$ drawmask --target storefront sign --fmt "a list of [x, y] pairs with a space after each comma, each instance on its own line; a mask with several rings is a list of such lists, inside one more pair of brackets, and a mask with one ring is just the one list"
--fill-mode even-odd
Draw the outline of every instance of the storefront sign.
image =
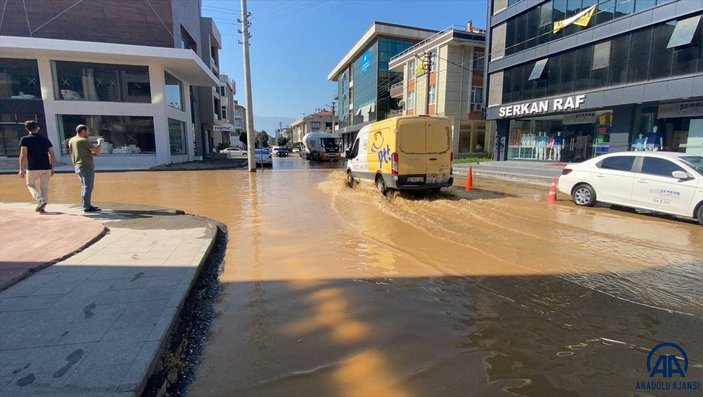
[[538, 101], [522, 104], [505, 106], [499, 107], [499, 118], [512, 117], [516, 117], [541, 113], [572, 111], [580, 108], [580, 106], [585, 102], [586, 94]]
[[673, 118], [682, 117], [703, 116], [703, 101], [692, 101], [690, 102], [685, 102], [670, 104], [665, 104], [659, 105], [658, 114], [658, 118]]
[[595, 122], [596, 116], [595, 112], [584, 112], [580, 113], [567, 114], [563, 116], [562, 123], [564, 125], [587, 124], [592, 124]]
[[234, 126], [230, 124], [224, 124], [222, 125], [214, 125], [213, 127], [213, 131], [216, 132], [229, 132], [234, 131]]

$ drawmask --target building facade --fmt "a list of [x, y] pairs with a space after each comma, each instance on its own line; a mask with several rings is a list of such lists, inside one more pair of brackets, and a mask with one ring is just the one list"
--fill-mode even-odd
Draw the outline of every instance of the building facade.
[[[220, 85], [207, 89], [203, 88], [198, 90], [198, 99], [201, 127], [203, 132], [202, 155], [206, 157], [211, 153], [215, 152], [218, 144], [223, 142], [222, 133], [226, 123], [222, 121], [222, 101], [227, 99], [222, 97]], [[221, 35], [215, 23], [211, 18], [201, 18], [200, 23], [201, 40], [200, 45], [203, 62], [209, 67], [211, 72], [219, 78], [220, 74], [219, 51], [222, 47], [221, 42]]]
[[336, 132], [341, 133], [344, 147], [350, 147], [358, 131], [366, 124], [393, 116], [399, 111], [399, 99], [390, 96], [390, 86], [402, 80], [402, 73], [389, 69], [389, 61], [394, 56], [437, 33], [438, 31], [375, 21], [371, 26], [345, 55], [328, 75], [328, 80], [338, 82], [337, 96], [338, 109], [335, 115], [335, 123], [338, 127]]
[[[219, 83], [218, 74], [204, 60], [201, 33], [200, 1], [154, 0], [149, 2], [106, 0], [98, 2], [81, 2], [68, 6], [62, 2], [47, 0], [36, 0], [28, 11], [20, 2], [9, 2], [3, 9], [3, 16], [0, 20], [0, 138], [0, 157], [16, 156], [15, 144], [24, 132], [22, 120], [36, 118], [50, 138], [62, 140], [71, 124], [85, 123], [91, 126], [95, 135], [118, 134], [119, 129], [141, 136], [146, 131], [154, 137], [152, 144], [141, 138], [131, 137], [122, 142], [118, 138], [112, 146], [119, 145], [118, 151], [103, 150], [104, 155], [142, 155], [142, 161], [122, 160], [124, 167], [138, 167], [201, 158], [208, 147], [203, 127], [199, 90], [210, 93], [209, 103], [214, 107], [213, 92]], [[178, 135], [182, 127], [184, 148], [159, 147]], [[112, 160], [99, 162], [98, 166], [120, 166], [119, 156], [114, 156]], [[167, 107], [166, 113], [177, 112], [164, 119], [157, 107], [163, 105]], [[148, 160], [148, 155], [163, 152], [174, 153]], [[206, 53], [209, 62], [212, 53], [209, 47]], [[125, 150], [121, 144], [136, 146]], [[98, 127], [96, 120], [98, 115], [102, 121]], [[71, 100], [71, 107], [61, 104]], [[151, 117], [147, 121], [138, 117]]]
[[[608, 152], [645, 149], [701, 153], [703, 149], [703, 35], [700, 24], [703, 0], [609, 0], [548, 0], [490, 0], [488, 10], [489, 26], [487, 72], [487, 118], [497, 123], [496, 159], [527, 159], [543, 161], [580, 161]], [[640, 145], [646, 140], [650, 147]]]
[[485, 30], [474, 28], [470, 24], [465, 27], [451, 27], [436, 34], [392, 58], [389, 63], [389, 69], [402, 73], [403, 80], [391, 87], [390, 96], [402, 99], [402, 110], [397, 114], [414, 115], [426, 114], [444, 116], [452, 119], [453, 131], [453, 154], [458, 155], [474, 155], [485, 156], [492, 148], [490, 123], [482, 119], [483, 89], [485, 46]]
[[292, 146], [298, 146], [303, 144], [303, 138], [307, 133], [320, 131], [332, 133], [333, 124], [332, 116], [332, 112], [327, 110], [321, 110], [306, 116], [291, 123], [290, 128], [292, 136]]
[[226, 75], [219, 75], [220, 82], [217, 94], [219, 98], [219, 110], [218, 119], [213, 127], [212, 139], [212, 147], [214, 148], [231, 146], [230, 145], [239, 141], [239, 134], [235, 133], [234, 120], [234, 96], [236, 93], [236, 87], [231, 79]]

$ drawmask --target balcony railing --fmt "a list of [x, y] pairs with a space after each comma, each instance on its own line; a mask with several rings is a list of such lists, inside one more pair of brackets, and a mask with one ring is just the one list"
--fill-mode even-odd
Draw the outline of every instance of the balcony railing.
[[398, 98], [403, 96], [403, 82], [399, 82], [392, 85], [391, 84], [390, 91], [390, 96], [393, 98]]

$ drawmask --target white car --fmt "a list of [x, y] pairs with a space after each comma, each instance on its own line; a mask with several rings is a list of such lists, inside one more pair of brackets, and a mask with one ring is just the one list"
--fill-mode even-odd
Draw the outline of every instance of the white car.
[[255, 151], [256, 164], [268, 165], [272, 165], [273, 161], [272, 162], [272, 157], [270, 151], [266, 148], [256, 148]]
[[558, 190], [571, 196], [575, 204], [582, 206], [592, 206], [599, 202], [641, 209], [697, 219], [703, 226], [703, 156], [671, 152], [623, 152], [603, 155], [580, 163], [567, 164], [563, 170], [558, 183]]

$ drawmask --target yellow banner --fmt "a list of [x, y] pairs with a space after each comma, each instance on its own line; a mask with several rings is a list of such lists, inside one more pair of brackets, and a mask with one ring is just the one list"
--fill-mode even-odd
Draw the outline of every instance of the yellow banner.
[[587, 26], [596, 9], [595, 5], [569, 18], [559, 21], [554, 22], [553, 29], [553, 33], [558, 33], [562, 29], [567, 26], [573, 24], [584, 27]]

